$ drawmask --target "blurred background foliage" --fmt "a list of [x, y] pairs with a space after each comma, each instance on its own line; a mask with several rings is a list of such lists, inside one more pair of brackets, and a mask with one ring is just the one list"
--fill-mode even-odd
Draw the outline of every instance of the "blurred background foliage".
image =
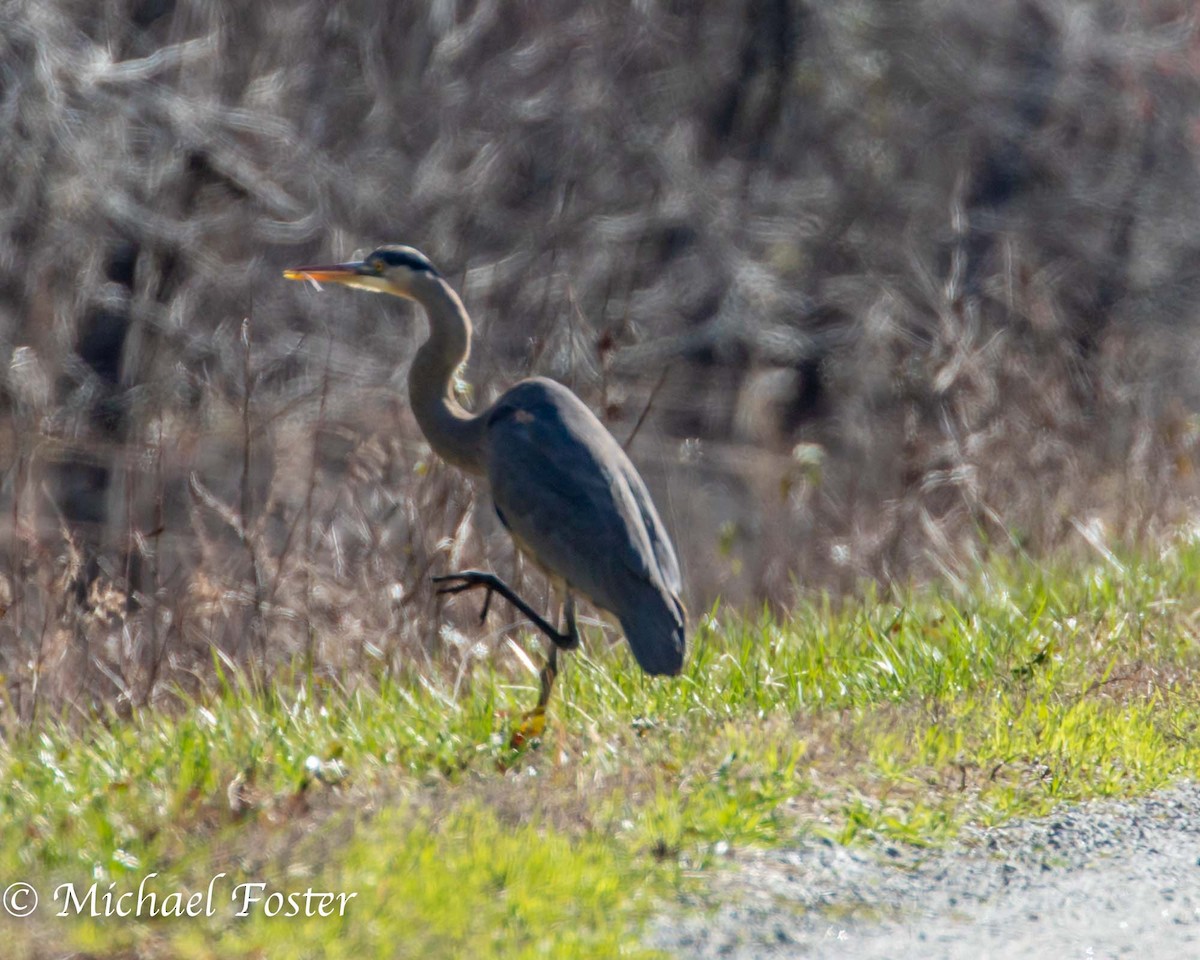
[[849, 591], [865, 580], [961, 579], [991, 551], [1109, 550], [1190, 522], [1197, 441], [1200, 47], [1193, 5], [1182, 0], [845, 0], [611, 0], [576, 2], [325, 0], [0, 0], [0, 603], [0, 661], [8, 719], [27, 722], [40, 709], [149, 702], [175, 685], [201, 684], [216, 658], [261, 669], [300, 655], [320, 671], [359, 665], [465, 672], [475, 659], [494, 655], [507, 623], [478, 627], [468, 604], [439, 604], [428, 574], [485, 563], [538, 593], [471, 484], [432, 459], [403, 401], [406, 370], [424, 321], [404, 304], [282, 283], [280, 268], [400, 241], [422, 248], [462, 292], [480, 335], [465, 378], [476, 406], [531, 371], [563, 379], [600, 413], [646, 474], [682, 552], [689, 604], [789, 602], [799, 590]]

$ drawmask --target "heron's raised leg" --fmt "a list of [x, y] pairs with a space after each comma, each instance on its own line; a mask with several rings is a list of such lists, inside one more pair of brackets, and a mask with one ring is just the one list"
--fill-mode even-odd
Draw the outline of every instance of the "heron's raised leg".
[[540, 615], [500, 578], [494, 574], [480, 571], [462, 571], [464, 572], [432, 577], [434, 583], [447, 585], [438, 587], [438, 594], [456, 594], [475, 589], [485, 589], [487, 593], [481, 613], [481, 622], [486, 618], [493, 593], [499, 594], [532, 622], [552, 643], [552, 649], [574, 649], [579, 645], [580, 639], [575, 622], [573, 602], [571, 602], [566, 632], [560, 632]]

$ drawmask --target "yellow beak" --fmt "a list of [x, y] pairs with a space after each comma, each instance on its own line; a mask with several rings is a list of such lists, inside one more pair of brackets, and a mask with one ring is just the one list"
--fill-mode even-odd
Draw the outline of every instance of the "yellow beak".
[[339, 283], [347, 283], [363, 275], [364, 264], [361, 260], [337, 264], [305, 266], [287, 269], [283, 273], [284, 279], [304, 281]]
[[286, 279], [308, 281], [317, 286], [325, 282], [333, 283], [373, 293], [383, 293], [411, 299], [409, 291], [395, 285], [388, 279], [380, 275], [363, 261], [354, 261], [339, 264], [306, 266], [285, 270], [283, 274]]

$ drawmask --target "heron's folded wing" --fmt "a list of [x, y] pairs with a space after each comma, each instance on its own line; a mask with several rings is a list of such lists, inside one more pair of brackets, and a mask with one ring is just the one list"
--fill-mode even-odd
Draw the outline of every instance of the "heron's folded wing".
[[511, 390], [489, 417], [489, 478], [496, 506], [516, 537], [549, 569], [606, 608], [628, 587], [630, 578], [677, 591], [678, 565], [640, 477], [606, 429], [574, 395], [554, 382], [534, 380]]

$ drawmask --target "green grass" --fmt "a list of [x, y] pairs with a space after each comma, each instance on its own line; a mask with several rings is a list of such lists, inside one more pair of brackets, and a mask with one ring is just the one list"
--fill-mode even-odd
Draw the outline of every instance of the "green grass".
[[[1196, 621], [1200, 603], [1200, 549], [1188, 545], [1158, 558], [1087, 568], [992, 567], [961, 594], [932, 590], [802, 606], [786, 618], [709, 616], [698, 627], [687, 673], [676, 681], [650, 681], [635, 670], [625, 650], [593, 641], [591, 656], [568, 657], [546, 735], [538, 748], [516, 753], [506, 745], [511, 721], [535, 696], [532, 677], [515, 684], [503, 665], [484, 659], [454, 695], [455, 679], [370, 678], [355, 689], [298, 675], [278, 679], [266, 693], [228, 679], [200, 703], [73, 728], [52, 723], [8, 740], [0, 754], [0, 879], [33, 881], [44, 901], [34, 918], [7, 922], [16, 955], [55, 956], [48, 944], [64, 942], [99, 957], [598, 957], [654, 955], [640, 946], [639, 929], [656, 907], [696, 897], [730, 852], [821, 834], [845, 843], [877, 838], [922, 845], [943, 843], [968, 822], [993, 823], [1087, 797], [1137, 794], [1199, 773]], [[154, 871], [159, 892], [202, 890], [215, 873], [225, 872], [214, 917], [180, 919], [60, 918], [50, 893], [61, 882], [120, 894]], [[354, 892], [343, 917], [235, 917], [229, 893], [246, 880], [265, 882], [269, 890]], [[336, 762], [324, 782], [305, 770], [309, 757]]]

